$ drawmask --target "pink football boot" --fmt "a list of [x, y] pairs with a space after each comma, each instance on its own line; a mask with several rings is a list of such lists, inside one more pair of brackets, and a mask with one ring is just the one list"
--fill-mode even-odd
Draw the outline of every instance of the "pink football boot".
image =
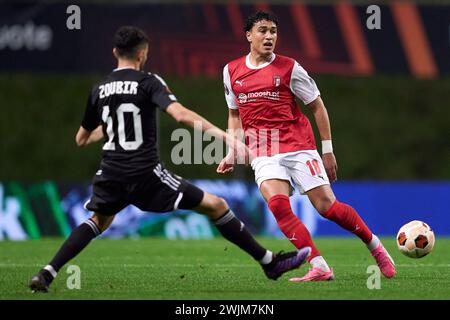
[[294, 282], [302, 282], [321, 281], [327, 281], [334, 280], [334, 274], [332, 269], [328, 272], [326, 272], [316, 267], [313, 267], [313, 268], [309, 270], [307, 274], [303, 277], [299, 278], [290, 278], [289, 281]]
[[371, 251], [371, 254], [375, 259], [381, 271], [386, 278], [390, 278], [394, 277], [396, 273], [395, 264], [393, 260], [387, 251], [384, 247], [381, 243], [375, 249]]

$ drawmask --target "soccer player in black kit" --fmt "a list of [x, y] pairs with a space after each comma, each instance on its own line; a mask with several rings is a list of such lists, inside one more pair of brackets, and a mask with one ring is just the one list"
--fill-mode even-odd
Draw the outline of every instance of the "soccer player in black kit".
[[114, 37], [113, 55], [118, 59], [118, 67], [97, 85], [94, 86], [89, 96], [83, 120], [76, 136], [76, 142], [79, 147], [101, 140], [104, 136], [103, 154], [100, 167], [93, 179], [93, 195], [84, 207], [93, 213], [92, 217], [74, 229], [52, 260], [31, 279], [29, 286], [34, 292], [47, 292], [51, 283], [61, 268], [85, 248], [91, 240], [98, 236], [110, 226], [116, 214], [130, 204], [134, 205], [144, 211], [159, 212], [167, 212], [178, 209], [191, 209], [208, 216], [225, 238], [239, 247], [260, 263], [267, 277], [275, 280], [284, 273], [300, 266], [310, 253], [311, 248], [305, 248], [297, 252], [292, 252], [275, 254], [264, 248], [256, 241], [243, 224], [234, 214], [224, 199], [203, 191], [186, 180], [165, 169], [158, 157], [156, 116], [157, 108], [171, 116], [178, 122], [191, 127], [198, 121], [202, 124], [202, 130], [222, 139], [230, 147], [242, 153], [246, 146], [218, 128], [196, 113], [181, 105], [162, 79], [157, 75], [141, 71], [147, 59], [148, 49], [148, 39], [145, 33], [136, 27], [125, 26], [118, 29]]

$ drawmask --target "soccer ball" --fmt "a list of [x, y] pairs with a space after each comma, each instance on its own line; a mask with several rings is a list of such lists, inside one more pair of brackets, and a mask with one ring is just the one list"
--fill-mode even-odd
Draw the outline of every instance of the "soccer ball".
[[397, 237], [397, 245], [400, 251], [405, 255], [412, 258], [420, 258], [425, 256], [431, 252], [434, 246], [435, 241], [435, 237], [433, 232], [431, 228], [425, 223], [421, 221], [415, 220], [402, 226], [398, 232]]

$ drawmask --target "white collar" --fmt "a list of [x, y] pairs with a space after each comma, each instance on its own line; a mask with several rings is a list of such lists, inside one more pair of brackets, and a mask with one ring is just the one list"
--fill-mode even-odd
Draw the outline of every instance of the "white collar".
[[122, 70], [127, 69], [135, 69], [132, 67], [120, 67], [122, 68], [117, 68], [113, 70], [113, 72]]
[[251, 64], [250, 59], [250, 52], [246, 57], [246, 66], [250, 69], [260, 69], [265, 67], [271, 63], [275, 60], [276, 56], [273, 52], [271, 57], [270, 61], [264, 63], [258, 66], [255, 66]]

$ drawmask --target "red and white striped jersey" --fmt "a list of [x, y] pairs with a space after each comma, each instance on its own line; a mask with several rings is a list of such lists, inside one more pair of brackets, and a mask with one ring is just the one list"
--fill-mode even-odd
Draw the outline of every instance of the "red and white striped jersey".
[[238, 109], [246, 136], [246, 140], [249, 147], [256, 156], [269, 155], [304, 150], [315, 150], [316, 148], [314, 136], [310, 122], [301, 111], [295, 100], [296, 95], [306, 105], [315, 100], [320, 94], [315, 82], [298, 62], [288, 57], [273, 54], [270, 61], [257, 67], [250, 64], [249, 55], [233, 60], [225, 66], [223, 72], [225, 95], [228, 107], [232, 109]]

